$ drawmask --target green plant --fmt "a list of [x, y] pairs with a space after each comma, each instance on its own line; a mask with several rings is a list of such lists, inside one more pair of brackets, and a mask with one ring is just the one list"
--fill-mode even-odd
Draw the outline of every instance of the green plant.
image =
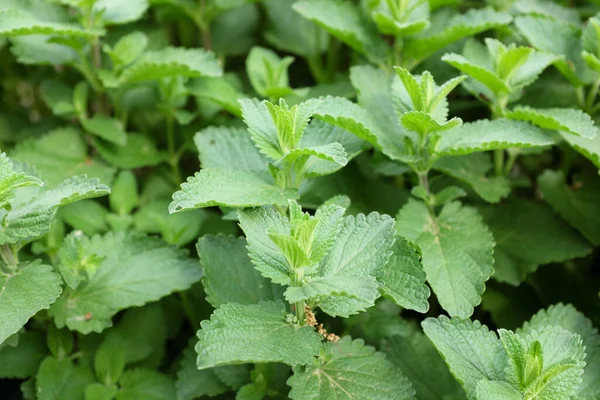
[[600, 148], [596, 122], [600, 115], [600, 2], [547, 0], [198, 0], [0, 0], [0, 64], [2, 89], [0, 135], [0, 390], [9, 399], [191, 399], [207, 397], [247, 399], [502, 399], [551, 400], [600, 398], [600, 364], [598, 246], [600, 242]]

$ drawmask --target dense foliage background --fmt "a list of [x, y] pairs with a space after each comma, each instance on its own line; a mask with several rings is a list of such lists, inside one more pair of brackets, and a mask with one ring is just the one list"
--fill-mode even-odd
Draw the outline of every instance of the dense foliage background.
[[600, 140], [595, 123], [600, 114], [600, 1], [501, 0], [0, 0], [0, 244], [0, 398], [5, 399], [193, 399], [198, 398], [293, 399], [600, 399], [600, 275], [597, 246], [600, 242]]

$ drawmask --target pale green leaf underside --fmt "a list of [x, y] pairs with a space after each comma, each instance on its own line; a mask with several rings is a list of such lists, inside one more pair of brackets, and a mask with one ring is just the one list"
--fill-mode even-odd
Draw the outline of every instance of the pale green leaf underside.
[[234, 303], [225, 304], [215, 311], [209, 320], [201, 322], [202, 328], [198, 332], [199, 341], [195, 347], [198, 354], [197, 365], [200, 370], [221, 365], [234, 364], [272, 362], [282, 362], [290, 365], [309, 364], [319, 352], [321, 347], [321, 336], [315, 332], [314, 328], [309, 326], [300, 326], [286, 321], [286, 311], [282, 302], [262, 302], [256, 305], [242, 305]]
[[382, 353], [375, 352], [374, 347], [366, 346], [361, 339], [353, 340], [346, 335], [337, 345], [329, 342], [325, 345], [323, 358], [322, 362], [313, 362], [308, 365], [294, 367], [294, 374], [287, 382], [291, 389], [289, 397], [296, 400], [328, 400], [351, 399], [394, 400], [414, 399], [414, 391], [406, 377], [386, 359]]
[[436, 318], [427, 318], [422, 324], [425, 333], [433, 343], [448, 365], [452, 374], [463, 387], [469, 399], [475, 399], [477, 382], [483, 379], [492, 380], [503, 380], [505, 368], [507, 364], [506, 354], [502, 345], [494, 332], [490, 332], [487, 327], [483, 325], [478, 321], [471, 321], [467, 319], [454, 318], [450, 319], [444, 316]]
[[551, 129], [563, 131], [592, 140], [597, 135], [597, 130], [592, 119], [589, 115], [578, 109], [564, 108], [534, 109], [526, 106], [518, 106], [506, 114], [508, 119], [528, 121], [544, 129]]
[[93, 10], [97, 12], [102, 12], [102, 20], [109, 24], [122, 24], [140, 19], [149, 6], [148, 0], [129, 0], [125, 2], [121, 0], [96, 0], [93, 6]]
[[458, 202], [453, 202], [446, 205], [435, 219], [431, 217], [425, 203], [411, 199], [400, 211], [397, 217], [399, 234], [415, 242], [421, 248], [423, 268], [427, 275], [427, 279], [443, 308], [452, 316], [469, 317], [475, 308], [481, 301], [481, 295], [485, 289], [485, 283], [492, 274], [494, 240], [489, 230], [482, 222], [475, 209], [463, 206]]
[[58, 275], [52, 271], [53, 267], [34, 262], [19, 267], [17, 271], [10, 273], [0, 272], [0, 313], [2, 320], [0, 327], [0, 344], [7, 338], [21, 329], [30, 318], [40, 310], [49, 308], [62, 291], [61, 286], [62, 281]]
[[9, 8], [0, 10], [0, 35], [11, 36], [29, 35], [36, 34], [79, 36], [98, 36], [104, 32], [97, 30], [88, 30], [74, 24], [55, 22], [50, 22], [39, 19], [35, 16], [25, 11], [18, 9], [13, 9]]
[[298, 197], [295, 189], [282, 189], [267, 181], [265, 175], [252, 171], [212, 168], [207, 168], [200, 171], [181, 185], [181, 190], [173, 193], [173, 201], [168, 208], [171, 213], [197, 208], [215, 206], [238, 207], [249, 207], [267, 205], [282, 205], [287, 204], [288, 200]]
[[209, 302], [216, 308], [226, 303], [255, 304], [261, 301], [276, 300], [281, 298], [283, 287], [275, 285], [265, 278], [254, 268], [248, 255], [245, 239], [221, 235], [205, 235], [198, 241], [197, 248], [204, 274], [202, 282]]
[[559, 132], [562, 138], [568, 143], [577, 151], [581, 154], [589, 159], [596, 167], [600, 168], [600, 135], [596, 135], [593, 139], [589, 139], [584, 137], [577, 136], [567, 133]]
[[379, 279], [383, 284], [381, 290], [382, 294], [390, 298], [402, 307], [424, 313], [429, 310], [429, 304], [427, 300], [430, 294], [430, 289], [425, 285], [426, 275], [420, 262], [418, 254], [403, 240], [397, 240], [392, 249], [393, 253], [389, 261], [382, 269], [380, 273]]
[[437, 144], [436, 151], [439, 155], [450, 155], [467, 154], [487, 150], [513, 148], [525, 148], [550, 145], [555, 142], [540, 129], [526, 122], [503, 119], [497, 119], [492, 121], [482, 120], [471, 123], [467, 123], [442, 134], [439, 143]]
[[120, 232], [93, 237], [90, 241], [92, 252], [102, 258], [93, 276], [87, 281], [82, 283], [74, 290], [67, 289], [52, 307], [50, 312], [58, 326], [66, 326], [70, 329], [84, 333], [99, 332], [112, 325], [111, 319], [119, 310], [134, 306], [139, 306], [158, 299], [173, 292], [187, 289], [201, 277], [201, 270], [197, 262], [187, 257], [186, 253], [156, 238], [151, 238], [143, 235]]
[[476, 399], [497, 400], [523, 400], [523, 394], [514, 388], [508, 383], [501, 381], [493, 381], [482, 379], [476, 385]]

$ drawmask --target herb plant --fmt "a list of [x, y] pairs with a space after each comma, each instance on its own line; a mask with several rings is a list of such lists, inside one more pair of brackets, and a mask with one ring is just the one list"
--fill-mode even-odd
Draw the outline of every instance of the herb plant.
[[600, 137], [595, 123], [600, 117], [600, 5], [599, 1], [501, 0], [0, 0], [0, 92], [0, 391], [3, 399], [75, 400], [312, 399], [527, 400], [600, 399], [600, 282], [597, 247], [600, 243]]

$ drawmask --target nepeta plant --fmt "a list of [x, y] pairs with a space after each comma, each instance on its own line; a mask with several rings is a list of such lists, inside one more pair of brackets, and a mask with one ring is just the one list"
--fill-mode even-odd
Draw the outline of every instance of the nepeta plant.
[[74, 400], [313, 399], [533, 400], [600, 399], [600, 304], [596, 246], [600, 243], [600, 137], [595, 126], [600, 114], [600, 2], [553, 0], [103, 0], [0, 0], [0, 346], [0, 394], [8, 399]]

